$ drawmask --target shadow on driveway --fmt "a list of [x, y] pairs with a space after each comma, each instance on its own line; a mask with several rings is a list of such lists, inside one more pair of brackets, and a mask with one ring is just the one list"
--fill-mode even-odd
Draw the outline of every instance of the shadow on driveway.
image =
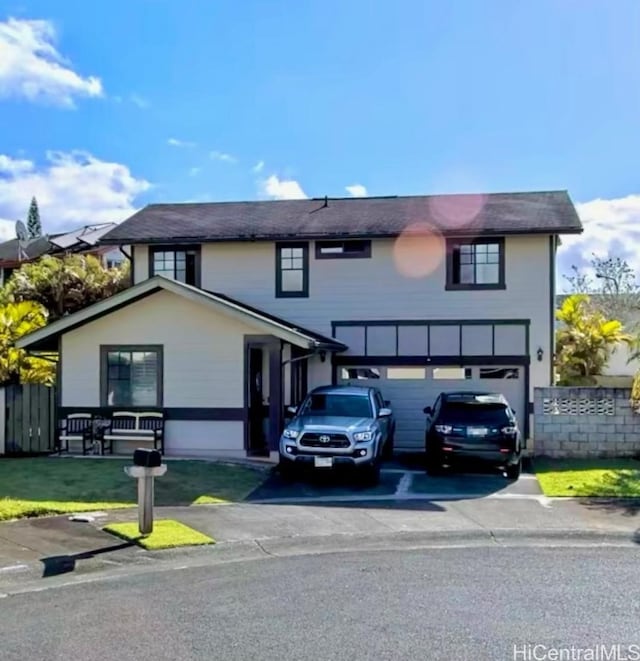
[[498, 493], [516, 497], [542, 495], [536, 477], [528, 473], [516, 482], [509, 481], [497, 470], [491, 471], [470, 467], [463, 467], [466, 472], [452, 471], [436, 477], [427, 475], [423, 468], [423, 457], [419, 455], [401, 455], [383, 466], [379, 484], [372, 487], [365, 486], [352, 471], [315, 471], [311, 469], [300, 473], [296, 479], [283, 479], [275, 467], [267, 480], [249, 495], [245, 502], [281, 503], [285, 504], [311, 502], [318, 505], [354, 507], [367, 502], [375, 502], [376, 508], [411, 509], [421, 509], [415, 499], [433, 500], [444, 499], [450, 500], [483, 498]]

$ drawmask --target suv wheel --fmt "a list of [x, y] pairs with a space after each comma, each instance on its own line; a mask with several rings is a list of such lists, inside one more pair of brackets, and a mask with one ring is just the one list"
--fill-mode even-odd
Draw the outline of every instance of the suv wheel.
[[427, 474], [432, 476], [436, 476], [441, 475], [444, 471], [443, 463], [441, 458], [438, 453], [431, 451], [427, 446], [426, 450], [425, 467]]
[[521, 475], [522, 463], [521, 457], [516, 464], [511, 464], [506, 467], [505, 472], [507, 479], [514, 481], [518, 479]]

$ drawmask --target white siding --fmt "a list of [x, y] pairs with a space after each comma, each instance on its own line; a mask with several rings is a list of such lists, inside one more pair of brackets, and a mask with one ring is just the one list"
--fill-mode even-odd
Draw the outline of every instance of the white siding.
[[[425, 277], [411, 278], [404, 275], [395, 263], [393, 238], [372, 241], [372, 259], [316, 260], [313, 241], [309, 248], [309, 298], [275, 298], [275, 244], [268, 242], [211, 243], [202, 245], [202, 288], [223, 293], [327, 335], [331, 335], [331, 321], [386, 319], [530, 319], [531, 398], [534, 386], [550, 385], [550, 361], [553, 351], [550, 341], [550, 315], [549, 236], [508, 236], [505, 240], [505, 290], [467, 291], [445, 291], [446, 269], [444, 255], [433, 273]], [[149, 275], [145, 246], [137, 246], [135, 254], [136, 282]], [[536, 355], [539, 346], [544, 350], [543, 361], [538, 361]]]
[[[62, 343], [62, 407], [95, 407], [100, 405], [100, 344], [163, 344], [164, 407], [244, 407], [244, 336], [255, 332], [251, 327], [168, 292], [160, 292], [63, 335]], [[242, 422], [212, 421], [170, 421], [167, 428], [167, 449], [175, 454], [203, 454], [208, 449], [239, 452], [244, 446]]]
[[133, 260], [133, 283], [135, 284], [147, 279], [149, 276], [149, 265], [148, 258], [149, 252], [147, 246], [131, 246], [131, 252]]

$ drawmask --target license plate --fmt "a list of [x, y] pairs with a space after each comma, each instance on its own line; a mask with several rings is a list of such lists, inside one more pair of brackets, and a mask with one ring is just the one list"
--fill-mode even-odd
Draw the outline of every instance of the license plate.
[[488, 433], [488, 429], [485, 427], [469, 427], [468, 430], [468, 435], [471, 436], [486, 436]]
[[333, 457], [323, 457], [315, 456], [314, 459], [314, 466], [317, 468], [331, 468], [333, 465]]

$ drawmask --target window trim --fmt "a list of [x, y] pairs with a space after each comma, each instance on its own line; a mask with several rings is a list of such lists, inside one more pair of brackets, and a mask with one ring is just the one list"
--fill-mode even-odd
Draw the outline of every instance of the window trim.
[[[309, 294], [309, 242], [276, 242], [275, 247], [275, 264], [276, 298], [308, 298]], [[301, 248], [303, 251], [303, 263], [302, 267], [303, 275], [303, 287], [301, 291], [283, 291], [282, 286], [282, 258], [281, 256], [282, 250], [288, 248]]]
[[[142, 345], [129, 344], [115, 345], [100, 345], [100, 405], [111, 410], [121, 409], [128, 410], [153, 410], [163, 408], [163, 402], [164, 390], [163, 386], [164, 368], [164, 362], [163, 345], [154, 344]], [[158, 366], [156, 404], [152, 406], [124, 406], [120, 405], [114, 406], [108, 404], [108, 353], [117, 351], [122, 352], [156, 352]]]
[[[372, 254], [372, 244], [371, 240], [365, 239], [338, 239], [334, 240], [315, 240], [315, 258], [318, 260], [343, 259], [364, 259], [371, 258]], [[322, 253], [322, 248], [324, 247], [344, 245], [350, 243], [363, 243], [363, 250], [359, 252], [345, 253]]]
[[174, 252], [182, 251], [195, 253], [195, 283], [183, 283], [190, 285], [200, 287], [201, 281], [201, 245], [197, 244], [162, 244], [149, 246], [148, 253], [148, 264], [149, 278], [154, 277], [154, 257], [156, 253], [163, 252]]
[[[505, 276], [505, 237], [484, 237], [482, 238], [461, 239], [451, 238], [447, 239], [446, 244], [447, 257], [446, 262], [446, 285], [444, 289], [454, 291], [485, 290], [497, 290], [506, 289]], [[454, 273], [453, 252], [455, 246], [466, 245], [485, 245], [488, 244], [499, 244], [498, 283], [482, 284], [460, 283], [454, 283], [453, 278]]]

